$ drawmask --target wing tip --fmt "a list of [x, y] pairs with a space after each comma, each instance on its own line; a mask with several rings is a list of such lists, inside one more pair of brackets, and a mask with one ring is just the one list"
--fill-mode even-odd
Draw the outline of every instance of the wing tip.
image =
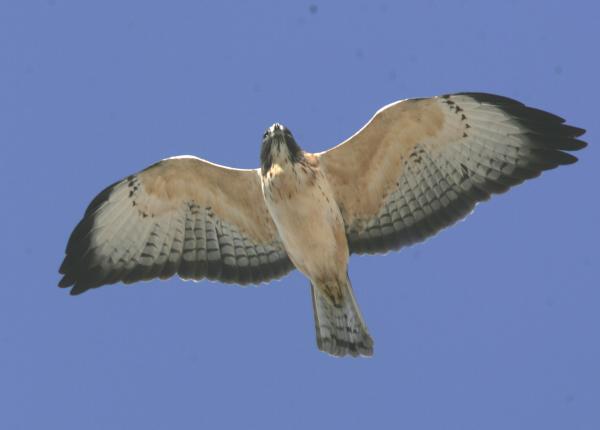
[[103, 284], [92, 280], [79, 279], [82, 277], [76, 272], [68, 269], [60, 273], [64, 275], [58, 282], [57, 286], [61, 288], [71, 288], [69, 292], [72, 295], [78, 295], [88, 290]]
[[87, 291], [93, 287], [88, 287], [82, 286], [79, 284], [75, 284], [68, 293], [72, 296], [76, 296], [81, 294]]
[[60, 280], [57, 285], [58, 287], [63, 288], [68, 288], [73, 285], [74, 281], [71, 277], [66, 274], [64, 274], [64, 275]]
[[[544, 110], [528, 106], [514, 99], [489, 93], [475, 92], [464, 92], [455, 94], [467, 96], [478, 102], [495, 106], [504, 112], [534, 134], [538, 135], [537, 139], [541, 141], [547, 141], [551, 143], [559, 142], [559, 146], [552, 148], [552, 145], [548, 145], [550, 149], [565, 151], [577, 151], [586, 148], [588, 143], [577, 138], [586, 133], [586, 129], [567, 124], [565, 119], [559, 116]], [[571, 164], [578, 160], [573, 156], [562, 164]], [[442, 97], [449, 97], [453, 94], [449, 94]]]

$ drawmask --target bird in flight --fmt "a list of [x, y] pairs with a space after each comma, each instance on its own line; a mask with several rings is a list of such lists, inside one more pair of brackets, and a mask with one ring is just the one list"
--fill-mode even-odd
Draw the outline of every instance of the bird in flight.
[[333, 355], [372, 356], [373, 342], [354, 296], [348, 273], [349, 254], [380, 254], [422, 241], [469, 214], [477, 203], [556, 166], [574, 163], [577, 159], [567, 152], [584, 148], [586, 143], [577, 139], [585, 130], [564, 124], [562, 118], [505, 97], [481, 93], [460, 93], [428, 98], [402, 100], [383, 107], [353, 136], [331, 149], [314, 154], [303, 151], [287, 128], [276, 123], [263, 134], [259, 168], [250, 170], [225, 167], [192, 156], [170, 157], [111, 185], [94, 198], [68, 240], [59, 287], [70, 287], [73, 296], [106, 284], [129, 283], [156, 278], [208, 279], [237, 284], [257, 284], [281, 277], [297, 267], [310, 280], [318, 349]]

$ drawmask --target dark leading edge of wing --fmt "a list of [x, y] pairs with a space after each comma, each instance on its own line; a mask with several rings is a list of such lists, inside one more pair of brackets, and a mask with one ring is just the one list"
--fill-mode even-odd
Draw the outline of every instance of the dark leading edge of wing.
[[[494, 106], [518, 122], [522, 129], [518, 135], [522, 151], [518, 152], [517, 159], [501, 158], [497, 151], [501, 151], [502, 141], [498, 138], [496, 149], [490, 147], [490, 142], [477, 141], [477, 133], [486, 134], [486, 123], [479, 124], [475, 118], [465, 131], [465, 142], [456, 145], [471, 145], [481, 152], [468, 155], [475, 158], [455, 163], [454, 170], [438, 165], [426, 152], [420, 153], [417, 161], [422, 160], [418, 166], [410, 159], [408, 169], [415, 175], [412, 179], [421, 185], [416, 189], [401, 175], [397, 183], [396, 198], [384, 205], [381, 212], [375, 218], [362, 220], [355, 226], [348, 226], [348, 238], [351, 253], [382, 253], [422, 241], [461, 219], [472, 211], [476, 203], [489, 199], [492, 194], [503, 193], [513, 186], [540, 175], [543, 171], [576, 162], [577, 158], [566, 151], [578, 151], [587, 145], [578, 139], [586, 130], [564, 124], [565, 120], [559, 116], [537, 109], [528, 107], [514, 99], [483, 93], [461, 93], [439, 97], [447, 107], [469, 123], [469, 113], [460, 107], [460, 96], [466, 96], [479, 103]], [[460, 154], [452, 156], [455, 161], [460, 161]], [[435, 199], [425, 195], [436, 195]]]

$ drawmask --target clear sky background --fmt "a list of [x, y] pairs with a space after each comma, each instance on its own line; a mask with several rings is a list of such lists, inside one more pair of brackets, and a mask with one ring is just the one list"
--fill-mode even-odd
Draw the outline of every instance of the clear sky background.
[[[281, 429], [334, 428], [355, 429], [600, 429], [600, 423], [599, 140], [600, 13], [597, 2], [355, 1], [147, 1], [3, 0], [0, 6], [0, 190], [2, 197], [0, 299], [0, 429]], [[190, 154], [233, 167], [257, 167], [262, 131], [276, 121], [287, 124], [306, 151], [320, 151], [340, 142], [361, 127], [379, 107], [398, 99], [429, 96], [458, 91], [484, 91], [505, 95], [566, 117], [571, 124], [588, 129], [589, 148], [579, 153], [580, 163], [550, 172], [482, 205], [467, 219], [426, 242], [383, 257], [351, 257], [350, 273], [359, 302], [376, 344], [373, 359], [336, 359], [317, 351], [308, 282], [297, 272], [267, 286], [242, 288], [206, 282], [163, 281], [105, 287], [74, 298], [55, 286], [67, 239], [92, 197], [107, 185], [166, 156]]]

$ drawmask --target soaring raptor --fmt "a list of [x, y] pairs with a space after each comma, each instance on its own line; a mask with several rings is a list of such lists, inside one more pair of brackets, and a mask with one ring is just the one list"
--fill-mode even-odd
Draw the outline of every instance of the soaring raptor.
[[93, 200], [68, 241], [59, 286], [70, 287], [73, 295], [107, 284], [128, 283], [156, 278], [209, 279], [238, 284], [257, 284], [278, 278], [296, 268], [310, 279], [317, 343], [320, 350], [338, 356], [373, 355], [373, 342], [353, 294], [347, 271], [350, 253], [385, 253], [426, 239], [469, 214], [477, 203], [556, 166], [574, 163], [576, 158], [565, 151], [576, 151], [587, 145], [578, 138], [585, 130], [564, 124], [564, 119], [505, 97], [480, 93], [463, 93], [399, 101], [380, 109], [368, 123], [349, 139], [326, 151], [313, 154], [301, 150], [288, 128], [275, 123], [263, 135], [259, 169], [249, 170], [228, 168], [191, 156], [168, 158], [109, 186]]

